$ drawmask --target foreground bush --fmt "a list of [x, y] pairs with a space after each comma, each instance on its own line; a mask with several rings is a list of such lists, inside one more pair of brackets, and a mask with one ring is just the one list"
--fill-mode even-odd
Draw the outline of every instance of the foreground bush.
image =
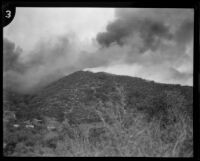
[[24, 129], [17, 130], [15, 131], [7, 129], [4, 139], [7, 143], [7, 145], [4, 149], [4, 155], [9, 156], [117, 156], [150, 157], [193, 157], [193, 140], [192, 117], [188, 113], [187, 105], [183, 96], [176, 91], [165, 91], [156, 96], [151, 96], [136, 104], [132, 105], [132, 108], [127, 109], [126, 106], [125, 100], [120, 100], [121, 104], [115, 104], [108, 101], [106, 105], [101, 101], [94, 107], [94, 111], [102, 122], [94, 123], [69, 124], [67, 119], [59, 123], [55, 130], [51, 131], [44, 129], [39, 131]]

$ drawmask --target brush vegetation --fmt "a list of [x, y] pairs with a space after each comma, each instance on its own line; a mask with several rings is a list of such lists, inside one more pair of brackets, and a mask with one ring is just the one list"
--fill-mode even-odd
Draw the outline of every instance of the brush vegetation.
[[[162, 84], [137, 78], [125, 76], [118, 76], [105, 73], [95, 73], [78, 71], [55, 82], [42, 89], [35, 94], [27, 95], [18, 94], [12, 91], [4, 90], [4, 139], [3, 137], [4, 145], [3, 151], [5, 156], [122, 156], [145, 157], [192, 157], [193, 155], [193, 93], [192, 87], [176, 85]], [[28, 124], [34, 126], [33, 128], [25, 126]], [[17, 124], [20, 127], [13, 127]]]

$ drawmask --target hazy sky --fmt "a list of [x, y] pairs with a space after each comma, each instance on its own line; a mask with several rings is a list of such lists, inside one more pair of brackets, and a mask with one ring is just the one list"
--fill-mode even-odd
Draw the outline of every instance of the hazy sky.
[[42, 86], [72, 72], [82, 69], [94, 71], [103, 71], [123, 75], [127, 75], [140, 77], [164, 83], [172, 83], [186, 85], [193, 85], [193, 9], [161, 9], [109, 8], [17, 8], [14, 20], [3, 30], [4, 38], [4, 77], [7, 84], [17, 84], [22, 89], [31, 89], [38, 85]]
[[114, 9], [92, 8], [25, 8], [18, 7], [16, 10], [16, 14], [14, 19], [11, 24], [4, 29], [4, 36], [10, 39], [25, 50], [29, 50], [33, 49], [34, 45], [40, 40], [51, 38], [68, 34], [75, 34], [80, 40], [85, 41], [91, 41], [91, 39], [95, 37], [98, 32], [104, 31], [106, 26], [108, 22], [114, 20]]

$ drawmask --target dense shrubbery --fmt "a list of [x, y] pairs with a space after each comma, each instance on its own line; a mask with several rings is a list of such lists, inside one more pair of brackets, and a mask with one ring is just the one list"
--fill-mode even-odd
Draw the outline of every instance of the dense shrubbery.
[[[69, 124], [67, 120], [63, 121], [60, 127], [53, 131], [41, 130], [34, 134], [34, 129], [23, 129], [12, 132], [7, 132], [5, 140], [8, 144], [4, 150], [4, 155], [19, 156], [152, 156], [156, 157], [164, 156], [169, 157], [184, 156], [188, 157], [192, 156], [192, 145], [193, 145], [191, 129], [188, 130], [185, 116], [181, 113], [184, 106], [184, 98], [178, 93], [169, 91], [165, 93], [155, 100], [152, 100], [153, 106], [146, 105], [144, 111], [136, 110], [124, 110], [123, 107], [109, 108], [99, 107], [95, 109], [102, 120], [102, 124], [99, 128], [96, 125], [92, 126], [89, 123], [85, 125], [84, 129], [89, 129], [85, 136], [82, 132], [83, 130], [78, 126], [73, 126]], [[107, 115], [112, 122], [112, 124], [106, 121], [104, 116]], [[182, 97], [177, 101], [176, 97]], [[148, 106], [150, 107], [154, 109], [147, 109]], [[147, 117], [152, 117], [148, 121]]]
[[[152, 82], [144, 82], [140, 79], [133, 80], [129, 77], [123, 77], [123, 80], [120, 84], [120, 79], [113, 83], [110, 75], [107, 79], [102, 73], [96, 77], [91, 77], [98, 81], [105, 82], [92, 88], [87, 84], [80, 85], [81, 89], [76, 88], [69, 91], [62, 91], [64, 80], [61, 81], [62, 88], [57, 87], [56, 83], [47, 90], [54, 90], [49, 94], [44, 91], [38, 96], [31, 101], [31, 107], [38, 105], [36, 109], [31, 111], [28, 102], [24, 103], [20, 99], [17, 105], [22, 111], [16, 110], [18, 124], [25, 119], [30, 119], [35, 117], [43, 120], [42, 125], [31, 129], [23, 127], [17, 128], [12, 128], [12, 122], [4, 122], [4, 141], [6, 144], [4, 147], [4, 155], [9, 156], [132, 156], [137, 157], [141, 156], [156, 157], [176, 157], [180, 156], [187, 157], [191, 157], [193, 153], [192, 102], [187, 96], [190, 95], [190, 92], [184, 92], [178, 87], [164, 86], [156, 84]], [[80, 78], [73, 74], [73, 79], [67, 80], [72, 88], [74, 78], [78, 79]], [[48, 130], [47, 126], [54, 123], [56, 129]], [[88, 83], [86, 75], [81, 75], [81, 79]], [[34, 105], [34, 100], [40, 102]], [[70, 111], [64, 114], [63, 111]], [[69, 108], [73, 107], [72, 112]], [[51, 93], [54, 95], [47, 96]]]

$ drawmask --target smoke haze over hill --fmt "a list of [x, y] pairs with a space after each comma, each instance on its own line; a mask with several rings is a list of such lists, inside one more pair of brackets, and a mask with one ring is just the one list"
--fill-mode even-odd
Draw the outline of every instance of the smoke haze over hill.
[[[73, 31], [73, 27], [70, 23], [75, 26], [82, 19], [75, 21], [70, 20], [69, 15], [65, 17], [70, 21], [62, 19], [64, 15], [59, 15], [63, 22], [59, 24], [57, 29], [60, 34], [54, 35], [42, 36], [36, 39], [31, 33], [34, 29], [28, 28], [20, 29], [23, 21], [26, 22], [31, 19], [35, 23], [41, 22], [44, 17], [38, 17], [33, 13], [37, 12], [37, 8], [32, 10], [32, 12], [18, 8], [19, 15], [15, 17], [16, 21], [4, 30], [3, 50], [4, 58], [4, 85], [16, 90], [25, 92], [42, 87], [62, 77], [78, 70], [84, 69], [94, 71], [105, 71], [116, 74], [124, 74], [132, 76], [136, 76], [165, 83], [171, 83], [187, 85], [192, 85], [193, 79], [193, 11], [188, 9], [115, 9], [115, 18], [110, 13], [110, 19], [103, 21], [103, 12], [98, 11], [99, 20], [92, 17], [86, 21], [86, 15], [97, 11], [93, 10], [85, 14], [85, 18], [82, 23], [82, 29]], [[95, 24], [95, 21], [101, 21], [103, 26], [96, 31], [88, 26], [91, 24]], [[24, 50], [30, 41], [33, 36], [33, 47], [29, 50]], [[38, 24], [41, 29], [37, 32], [42, 35], [47, 35], [43, 29], [42, 24]], [[88, 37], [82, 40], [80, 36], [83, 32], [88, 33]], [[56, 19], [48, 19], [45, 25], [51, 24]], [[80, 15], [85, 13], [74, 9], [73, 13]], [[52, 33], [56, 32], [54, 27], [48, 29], [52, 29]], [[53, 11], [47, 10], [41, 11], [50, 13]], [[30, 33], [30, 37], [25, 34]], [[23, 45], [22, 40], [26, 40]], [[29, 13], [25, 16], [23, 13]], [[20, 11], [23, 12], [20, 16]], [[110, 12], [108, 8], [107, 12]], [[22, 36], [16, 35], [16, 33]]]

